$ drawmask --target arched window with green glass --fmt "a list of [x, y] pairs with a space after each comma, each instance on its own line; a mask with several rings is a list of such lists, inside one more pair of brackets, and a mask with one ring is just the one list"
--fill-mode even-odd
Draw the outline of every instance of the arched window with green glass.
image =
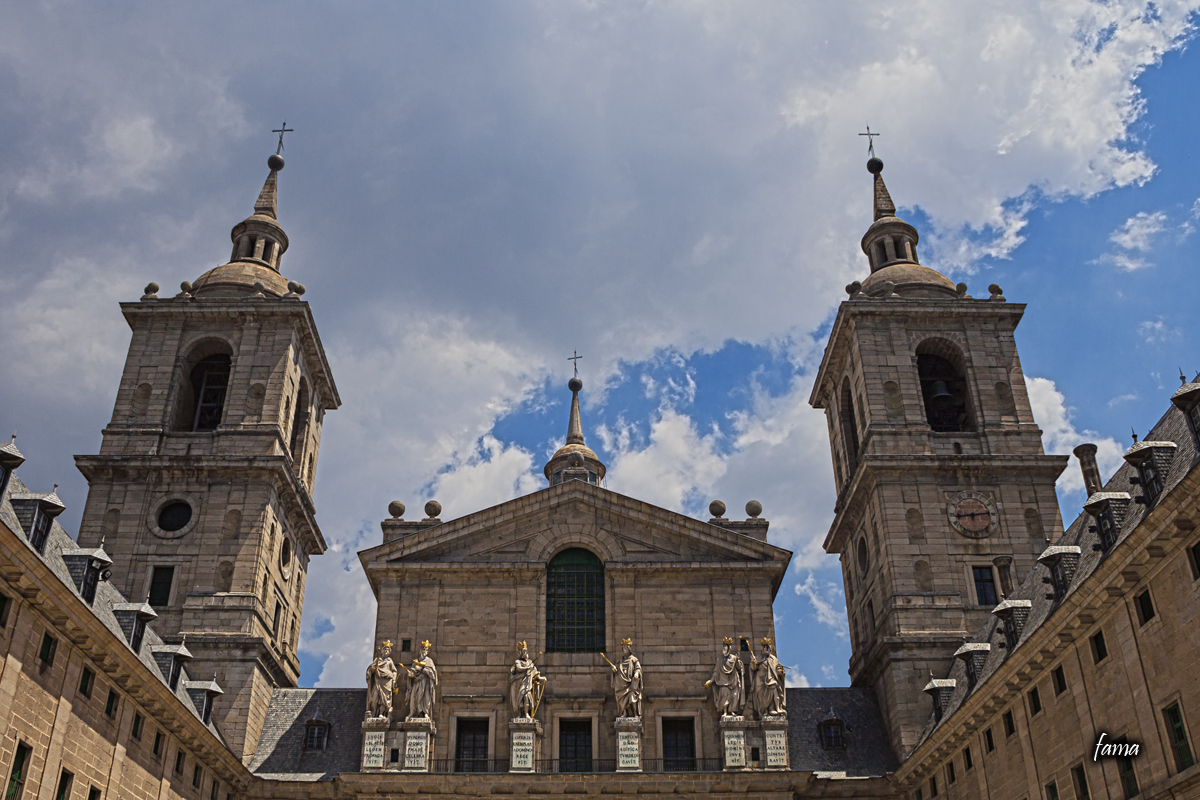
[[581, 548], [569, 548], [553, 557], [547, 566], [546, 643], [547, 652], [601, 652], [605, 646], [605, 604], [604, 567], [599, 558], [589, 551]]

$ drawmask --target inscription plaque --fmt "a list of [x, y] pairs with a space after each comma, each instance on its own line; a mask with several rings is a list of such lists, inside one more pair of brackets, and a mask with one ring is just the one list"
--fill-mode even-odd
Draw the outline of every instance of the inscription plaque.
[[384, 764], [385, 750], [385, 731], [365, 731], [363, 737], [362, 768], [382, 768]]
[[725, 764], [726, 768], [745, 768], [746, 764], [745, 734], [743, 730], [725, 730], [724, 735], [724, 742]]
[[510, 771], [520, 771], [531, 772], [534, 767], [534, 733], [530, 731], [512, 731], [511, 736], [511, 752]]
[[640, 754], [640, 735], [635, 731], [618, 731], [618, 770], [627, 771], [640, 771], [641, 767]]
[[427, 771], [428, 732], [424, 731], [407, 731], [405, 739], [404, 766], [403, 770]]
[[782, 730], [765, 730], [767, 763], [767, 768], [786, 768], [788, 764], [788, 756], [786, 731]]

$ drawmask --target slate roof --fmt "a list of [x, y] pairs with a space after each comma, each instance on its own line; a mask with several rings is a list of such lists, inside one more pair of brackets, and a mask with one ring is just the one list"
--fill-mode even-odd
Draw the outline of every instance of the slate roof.
[[[792, 770], [832, 773], [826, 777], [864, 777], [879, 776], [895, 771], [897, 762], [890, 746], [881, 712], [873, 689], [866, 687], [842, 688], [790, 688], [786, 690], [790, 765]], [[846, 745], [843, 749], [824, 749], [818, 733], [818, 723], [830, 717], [831, 709], [834, 717], [844, 722]]]
[[[332, 780], [340, 773], [358, 772], [360, 767], [361, 727], [366, 711], [366, 689], [325, 689], [277, 688], [273, 692], [256, 753], [250, 765], [250, 770], [260, 777], [273, 780], [310, 781]], [[304, 746], [307, 723], [314, 718], [330, 723], [326, 750], [306, 750]]]
[[[27, 486], [13, 474], [0, 502], [0, 521], [17, 535], [18, 539], [49, 568], [78, 599], [80, 603], [86, 605], [63, 557], [63, 551], [80, 553], [77, 542], [55, 521], [52, 526], [43, 553], [37, 553], [26, 539], [32, 518], [22, 523], [9, 500], [14, 494], [18, 498], [35, 496], [39, 498], [49, 496], [30, 492]], [[128, 640], [113, 611], [114, 606], [128, 603], [126, 598], [107, 581], [99, 581], [95, 598], [90, 607], [95, 617], [128, 647]], [[148, 624], [138, 657], [147, 671], [145, 679], [156, 680], [165, 685], [166, 681], [153, 655], [154, 648], [166, 644]], [[185, 688], [189, 678], [185, 664], [175, 694], [188, 712], [200, 719], [200, 714]], [[224, 744], [224, 739], [211, 720], [207, 726], [211, 733]]]
[[[1063, 601], [1048, 598], [1050, 586], [1042, 581], [1051, 574], [1046, 565], [1038, 564], [1006, 599], [1029, 601], [1029, 613], [1021, 630], [1016, 647], [1009, 649], [1002, 646], [1004, 636], [1001, 621], [993, 618], [966, 641], [991, 643], [990, 652], [979, 674], [974, 692], [983, 691], [988, 679], [1035, 631], [1053, 615]], [[1087, 529], [1096, 524], [1091, 514], [1081, 513], [1052, 546], [1079, 546], [1079, 561], [1063, 599], [1077, 590], [1092, 574], [1103, 560], [1113, 555], [1147, 515], [1151, 507], [1130, 501], [1121, 522], [1117, 540], [1107, 553], [1094, 550], [1092, 545], [1099, 543], [1098, 534]], [[1196, 465], [1198, 457], [1196, 442], [1183, 412], [1173, 405], [1144, 438], [1151, 446], [1161, 443], [1174, 443], [1174, 455], [1165, 474], [1163, 491], [1156, 503], [1160, 503]], [[957, 682], [940, 723], [931, 717], [922, 736], [922, 742], [941, 724], [945, 724], [968, 696], [966, 665], [957, 658], [947, 677]], [[1142, 490], [1130, 484], [1130, 477], [1137, 477], [1137, 470], [1126, 461], [1090, 501], [1104, 494], [1113, 497], [1139, 496]]]

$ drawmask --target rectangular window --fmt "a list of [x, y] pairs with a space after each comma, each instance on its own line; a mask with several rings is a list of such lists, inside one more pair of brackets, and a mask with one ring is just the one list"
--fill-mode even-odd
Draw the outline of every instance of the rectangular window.
[[203, 775], [202, 767], [198, 764], [194, 766], [192, 781], [193, 787], [199, 789], [202, 783]]
[[1098, 535], [1100, 545], [1103, 551], [1108, 551], [1115, 543], [1118, 535], [1111, 507], [1105, 507], [1096, 518], [1096, 528]]
[[164, 736], [161, 731], [156, 731], [152, 751], [155, 756], [158, 757], [162, 755]]
[[87, 698], [91, 698], [95, 675], [95, 673], [85, 666], [82, 671], [79, 687], [79, 692]]
[[559, 720], [559, 755], [561, 772], [592, 772], [592, 725], [590, 719], [582, 720]]
[[933, 798], [938, 796], [938, 784], [935, 776], [931, 776], [929, 783], [930, 789], [930, 797]]
[[140, 740], [144, 721], [142, 715], [139, 713], [135, 713], [131, 733], [132, 738], [136, 740]]
[[148, 604], [154, 607], [165, 607], [170, 604], [171, 592], [175, 568], [171, 566], [153, 567], [150, 588], [147, 600]]
[[305, 749], [314, 750], [326, 750], [328, 727], [325, 723], [314, 722], [308, 724], [306, 729], [305, 744]]
[[44, 553], [45, 545], [50, 533], [52, 522], [52, 518], [39, 506], [35, 515], [30, 542], [34, 549], [40, 553]]
[[105, 713], [109, 718], [115, 718], [118, 709], [119, 701], [119, 697], [115, 691], [110, 689], [106, 702]]
[[1105, 642], [1103, 631], [1099, 631], [1090, 638], [1091, 647], [1094, 661], [1097, 664], [1107, 657], [1108, 653]]
[[176, 757], [175, 764], [175, 772], [181, 774], [183, 770], [185, 762], [185, 755], [183, 751], [179, 750]]
[[956, 781], [956, 773], [953, 761], [949, 761], [946, 766], [947, 780], [947, 784], [954, 784]]
[[972, 568], [976, 593], [977, 603], [982, 606], [993, 607], [998, 604], [998, 599], [994, 577], [991, 566], [977, 566]]
[[1152, 504], [1162, 492], [1164, 485], [1161, 473], [1157, 468], [1152, 456], [1142, 461], [1137, 467], [1139, 475], [1139, 482], [1143, 489], [1143, 495], [1147, 505]]
[[1015, 725], [1012, 710], [1005, 712], [1002, 717], [1005, 731], [1006, 737], [1012, 736], [1015, 732]]
[[401, 646], [401, 652], [410, 652], [412, 649], [412, 639], [402, 639]]
[[44, 634], [39, 653], [39, 659], [45, 667], [52, 667], [56, 651], [57, 641], [48, 632]]
[[921, 787], [918, 787], [915, 791], [914, 796], [914, 800], [923, 800], [923, 791]]
[[282, 612], [282, 602], [277, 598], [274, 610], [272, 626], [272, 635], [277, 637], [279, 631]]
[[217, 800], [219, 793], [219, 783], [215, 778], [211, 784], [210, 793], [210, 800]]
[[1090, 795], [1084, 767], [1080, 765], [1072, 768], [1072, 776], [1076, 794], [1076, 800], [1090, 800]]
[[1042, 709], [1039, 692], [1037, 688], [1035, 687], [1030, 690], [1028, 694], [1030, 705], [1031, 716], [1038, 714]]
[[1046, 800], [1060, 800], [1058, 790], [1055, 782], [1053, 781], [1045, 785]]
[[14, 756], [10, 777], [4, 800], [20, 800], [26, 776], [30, 750], [23, 742], [18, 742]]
[[1052, 673], [1054, 689], [1056, 695], [1061, 695], [1067, 688], [1064, 669], [1061, 665], [1054, 669]]
[[993, 752], [995, 748], [994, 741], [991, 728], [989, 727], [984, 732], [985, 746], [986, 752]]
[[100, 800], [102, 793], [98, 787], [92, 786], [89, 790], [88, 796], [88, 800]]
[[[1128, 756], [1121, 756], [1116, 759], [1117, 763], [1119, 776], [1125, 800], [1129, 800], [1137, 796], [1140, 792], [1137, 781], [1133, 763], [1132, 757]], [[1118, 743], [1126, 743], [1122, 738]]]
[[90, 605], [94, 603], [99, 581], [100, 571], [100, 567], [90, 560], [86, 567], [81, 588], [81, 597]]
[[973, 767], [973, 761], [970, 747], [966, 747], [962, 752], [964, 764], [964, 771], [970, 771]]
[[485, 719], [461, 719], [457, 719], [454, 771], [459, 772], [488, 772], [488, 755], [489, 721]]
[[662, 724], [664, 771], [696, 771], [695, 725], [692, 718], [664, 718]]
[[1194, 580], [1200, 579], [1200, 541], [1190, 547], [1187, 552], [1192, 575]]
[[1, 593], [0, 594], [0, 627], [7, 627], [8, 619], [11, 606], [11, 601], [9, 597]]
[[1155, 617], [1155, 611], [1149, 590], [1146, 590], [1136, 596], [1135, 601], [1137, 608], [1139, 622], [1142, 626]]
[[65, 769], [62, 770], [55, 795], [55, 800], [67, 800], [70, 796], [70, 791], [73, 780], [73, 774]]
[[140, 649], [143, 641], [146, 628], [146, 621], [139, 616], [135, 620], [132, 635], [130, 641], [130, 646], [135, 655], [140, 654]]
[[1168, 730], [1177, 770], [1182, 771], [1192, 766], [1194, 761], [1183, 720], [1180, 705], [1176, 703], [1165, 709], [1163, 713]]

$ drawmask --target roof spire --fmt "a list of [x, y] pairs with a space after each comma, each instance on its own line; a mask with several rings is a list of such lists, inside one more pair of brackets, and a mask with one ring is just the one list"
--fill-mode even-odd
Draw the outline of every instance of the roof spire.
[[254, 206], [254, 215], [266, 216], [277, 221], [277, 174], [284, 166], [284, 158], [277, 153], [268, 157], [269, 174], [257, 199]]
[[[553, 486], [568, 480], [576, 479], [599, 485], [606, 472], [606, 468], [593, 451], [586, 446], [582, 428], [579, 399], [579, 393], [584, 386], [577, 374], [568, 381], [568, 387], [572, 394], [566, 441], [563, 446], [556, 451], [544, 468], [544, 474]], [[582, 357], [576, 353], [572, 361]]]
[[582, 429], [578, 394], [582, 387], [582, 381], [576, 376], [569, 380], [568, 387], [572, 392], [572, 398], [566, 443], [583, 445], [585, 442]]

